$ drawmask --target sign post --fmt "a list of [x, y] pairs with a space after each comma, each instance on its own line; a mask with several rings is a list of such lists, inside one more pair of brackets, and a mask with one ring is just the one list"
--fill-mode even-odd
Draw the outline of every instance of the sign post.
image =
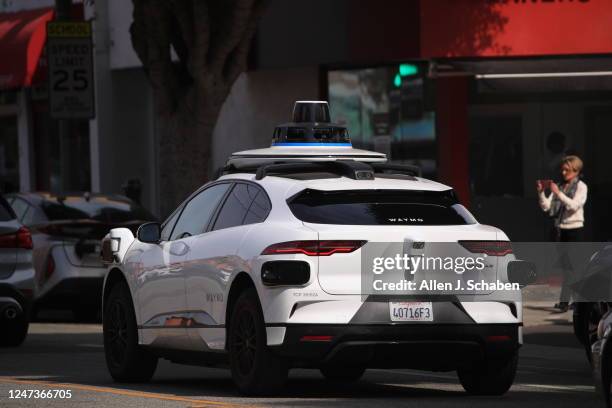
[[47, 23], [47, 51], [49, 71], [49, 97], [51, 117], [57, 119], [93, 119], [95, 115], [95, 109], [92, 46], [92, 32], [90, 22], [80, 21], [53, 21]]

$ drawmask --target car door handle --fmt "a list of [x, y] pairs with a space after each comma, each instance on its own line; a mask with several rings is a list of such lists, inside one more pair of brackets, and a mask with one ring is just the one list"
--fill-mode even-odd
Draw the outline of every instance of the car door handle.
[[172, 255], [178, 256], [182, 256], [188, 253], [190, 249], [188, 245], [183, 242], [176, 242], [172, 243], [169, 250]]

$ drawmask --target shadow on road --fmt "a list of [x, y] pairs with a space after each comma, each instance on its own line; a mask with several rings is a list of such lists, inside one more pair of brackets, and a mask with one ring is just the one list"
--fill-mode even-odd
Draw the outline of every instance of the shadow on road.
[[[556, 371], [546, 363], [535, 360], [526, 361], [526, 368], [519, 368], [518, 386], [503, 397], [472, 397], [464, 393], [454, 373], [425, 373], [403, 370], [368, 370], [364, 380], [350, 384], [335, 383], [324, 379], [317, 370], [293, 370], [285, 388], [272, 398], [244, 398], [240, 396], [231, 379], [229, 370], [184, 366], [161, 360], [152, 382], [144, 384], [118, 384], [113, 382], [106, 369], [102, 344], [102, 337], [99, 326], [91, 325], [83, 326], [67, 325], [67, 332], [60, 331], [57, 326], [40, 325], [28, 338], [22, 347], [13, 349], [0, 349], [0, 375], [26, 381], [34, 379], [54, 383], [65, 383], [97, 387], [116, 390], [143, 392], [191, 398], [227, 398], [249, 404], [272, 406], [322, 406], [332, 403], [336, 406], [369, 406], [377, 400], [393, 401], [392, 405], [399, 405], [399, 400], [439, 400], [446, 399], [461, 406], [516, 407], [523, 403], [533, 403], [534, 394], [551, 401], [565, 398], [578, 401], [586, 396], [589, 403], [592, 394], [559, 389], [549, 392], [527, 389], [519, 384], [549, 384], [554, 386], [580, 384], [575, 376], [563, 371]], [[549, 345], [553, 343], [581, 347], [566, 327], [561, 325], [542, 328], [532, 327], [525, 337], [525, 343]]]

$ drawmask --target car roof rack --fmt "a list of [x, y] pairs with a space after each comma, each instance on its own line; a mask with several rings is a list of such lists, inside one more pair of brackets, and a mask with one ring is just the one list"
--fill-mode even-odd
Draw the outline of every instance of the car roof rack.
[[324, 171], [337, 173], [340, 175], [356, 180], [374, 180], [374, 171], [368, 164], [351, 160], [334, 160], [336, 161], [316, 162], [303, 162], [272, 164], [266, 164], [259, 167], [256, 172], [256, 180], [260, 180], [271, 173], [311, 172], [314, 171], [319, 172]]
[[370, 166], [377, 172], [383, 173], [388, 170], [392, 174], [403, 174], [415, 177], [422, 177], [422, 170], [419, 166], [413, 165], [402, 164], [398, 165], [396, 164], [378, 163], [371, 163]]
[[232, 164], [218, 168], [215, 174], [215, 180], [225, 174], [240, 173], [250, 173], [255, 172], [256, 176], [256, 180], [260, 180], [269, 175], [276, 174], [287, 174], [301, 172], [305, 173], [326, 172], [336, 174], [357, 180], [373, 180], [375, 177], [375, 173], [394, 174], [399, 174], [408, 176], [415, 180], [414, 176], [421, 177], [421, 171], [420, 167], [412, 165], [399, 165], [380, 163], [370, 163], [358, 162], [350, 159], [344, 160], [339, 159], [331, 161], [293, 161], [289, 162], [279, 161], [257, 166], [242, 167], [238, 168]]

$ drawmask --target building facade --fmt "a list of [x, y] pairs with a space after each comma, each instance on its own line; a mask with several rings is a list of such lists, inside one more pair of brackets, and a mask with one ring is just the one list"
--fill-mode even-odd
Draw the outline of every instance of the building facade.
[[[586, 224], [591, 240], [611, 239], [612, 171], [605, 155], [610, 151], [612, 124], [612, 13], [608, 0], [541, 1], [443, 0], [272, 0], [261, 22], [253, 47], [251, 68], [237, 80], [221, 112], [214, 134], [213, 166], [218, 168], [233, 151], [268, 146], [275, 124], [288, 121], [293, 102], [299, 99], [329, 99], [334, 120], [348, 125], [354, 145], [387, 153], [393, 162], [419, 164], [427, 175], [452, 185], [481, 221], [501, 226], [515, 240], [547, 240], [548, 222], [535, 203], [535, 179], [556, 177], [558, 159], [565, 153], [577, 153], [585, 159], [585, 180], [591, 189]], [[159, 206], [157, 135], [151, 88], [131, 45], [129, 34], [132, 10], [130, 1], [112, 0], [77, 3], [94, 27], [96, 118], [71, 124], [68, 140], [60, 140], [56, 126], [46, 113], [44, 81], [37, 82], [35, 69], [31, 79], [9, 84], [4, 68], [0, 70], [0, 175], [4, 190], [61, 189], [120, 192], [130, 179], [140, 182], [142, 204], [157, 213]], [[39, 19], [52, 19], [53, 0], [5, 0], [0, 21], [26, 18], [26, 13], [40, 13]], [[0, 24], [0, 51], [18, 47]]]

